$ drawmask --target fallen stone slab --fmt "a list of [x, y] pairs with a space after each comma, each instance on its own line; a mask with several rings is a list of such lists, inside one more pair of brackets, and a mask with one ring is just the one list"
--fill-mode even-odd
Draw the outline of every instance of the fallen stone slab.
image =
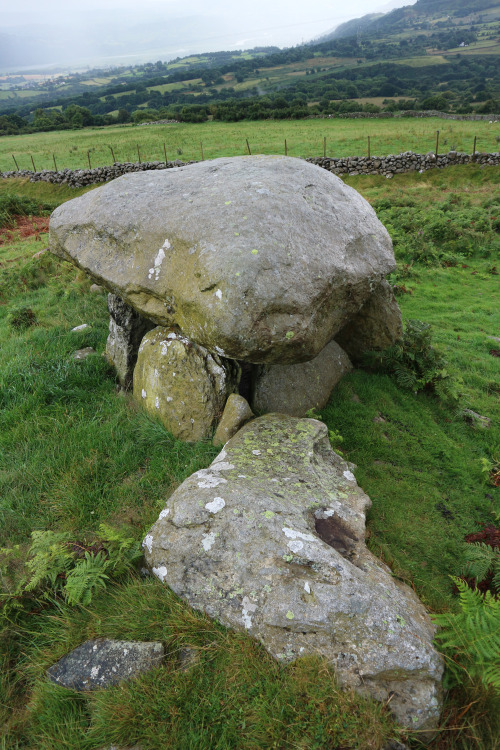
[[88, 358], [89, 356], [97, 353], [93, 347], [84, 347], [84, 348], [77, 350], [72, 354], [72, 358], [77, 361], [82, 361]]
[[121, 298], [143, 316], [162, 326], [177, 326], [190, 340], [221, 356], [256, 363], [293, 363], [313, 359], [361, 307], [384, 277], [396, 267], [390, 237], [368, 202], [336, 176], [300, 159], [278, 156], [250, 156], [218, 159], [172, 169], [128, 174], [59, 206], [50, 219], [50, 250], [85, 270], [93, 280]]
[[307, 654], [321, 654], [333, 664], [341, 684], [387, 703], [401, 725], [422, 730], [437, 726], [441, 708], [442, 659], [433, 646], [434, 625], [413, 591], [392, 576], [390, 570], [365, 546], [365, 512], [371, 501], [357, 485], [351, 466], [331, 449], [325, 424], [314, 420], [271, 414], [250, 421], [228, 443], [208, 468], [194, 473], [173, 493], [143, 542], [146, 562], [153, 574], [194, 607], [232, 628], [245, 631], [260, 641], [274, 657], [285, 663]]
[[164, 655], [164, 646], [159, 642], [141, 642], [119, 641], [104, 639], [87, 641], [62, 658], [48, 670], [48, 676], [50, 680], [64, 687], [79, 691], [89, 691], [108, 687], [116, 684], [122, 680], [129, 679], [160, 665]]

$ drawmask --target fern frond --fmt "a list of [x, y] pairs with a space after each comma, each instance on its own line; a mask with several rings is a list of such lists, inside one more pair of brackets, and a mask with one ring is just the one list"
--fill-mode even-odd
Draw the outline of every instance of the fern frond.
[[32, 544], [28, 553], [33, 557], [26, 562], [26, 567], [32, 576], [25, 587], [25, 591], [32, 591], [46, 583], [55, 586], [59, 578], [63, 579], [72, 564], [73, 556], [66, 545], [70, 535], [66, 533], [55, 533], [51, 531], [33, 531], [32, 536]]
[[483, 542], [467, 543], [464, 553], [466, 560], [463, 570], [463, 574], [474, 578], [478, 582], [484, 580], [490, 572], [497, 567], [500, 574], [500, 551], [493, 548]]
[[106, 582], [109, 578], [105, 571], [109, 568], [110, 563], [100, 551], [96, 556], [94, 553], [85, 552], [85, 558], [78, 561], [67, 577], [64, 592], [67, 600], [69, 604], [81, 604], [86, 607], [91, 601], [94, 592], [97, 588], [106, 586]]

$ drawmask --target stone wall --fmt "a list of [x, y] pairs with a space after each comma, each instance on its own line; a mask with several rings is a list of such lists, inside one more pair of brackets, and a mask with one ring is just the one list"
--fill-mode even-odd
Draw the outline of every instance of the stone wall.
[[[305, 160], [339, 175], [380, 174], [391, 178], [394, 174], [415, 171], [425, 171], [432, 168], [442, 168], [453, 165], [474, 163], [483, 166], [496, 166], [500, 164], [500, 152], [490, 153], [478, 152], [474, 155], [453, 151], [446, 154], [439, 154], [437, 158], [433, 152], [418, 154], [409, 151], [396, 155], [365, 157], [309, 157]], [[43, 181], [58, 184], [66, 184], [70, 187], [77, 188], [92, 184], [108, 182], [126, 173], [161, 169], [168, 169], [195, 163], [176, 160], [168, 162], [117, 163], [92, 169], [81, 169], [77, 170], [65, 169], [60, 171], [46, 170], [35, 172], [30, 170], [8, 171], [0, 173], [0, 178], [25, 177], [32, 182]]]

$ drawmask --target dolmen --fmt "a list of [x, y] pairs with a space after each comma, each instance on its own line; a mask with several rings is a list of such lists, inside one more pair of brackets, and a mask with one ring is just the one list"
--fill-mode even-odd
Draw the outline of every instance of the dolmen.
[[58, 207], [50, 219], [50, 249], [75, 264], [109, 292], [110, 332], [106, 350], [124, 387], [132, 387], [134, 397], [179, 439], [190, 441], [209, 438], [219, 423], [215, 441], [225, 446], [210, 466], [191, 475], [170, 497], [143, 542], [148, 570], [191, 605], [229, 627], [249, 633], [283, 664], [314, 653], [333, 663], [340, 684], [386, 703], [402, 725], [418, 731], [422, 739], [437, 726], [442, 705], [442, 659], [433, 647], [434, 627], [421, 602], [365, 545], [365, 514], [371, 501], [358, 486], [351, 466], [331, 449], [325, 424], [304, 416], [311, 408], [325, 406], [336, 383], [370, 350], [385, 349], [402, 336], [401, 315], [386, 277], [396, 267], [390, 237], [367, 202], [336, 176], [305, 161], [279, 156], [225, 158], [174, 169], [128, 174]]
[[277, 156], [250, 156], [218, 159], [174, 169], [128, 174], [56, 208], [50, 220], [50, 250], [75, 264], [109, 292], [110, 328], [107, 352], [124, 387], [133, 386], [134, 397], [180, 439], [193, 441], [208, 437], [218, 423], [228, 397], [246, 384], [245, 394], [256, 413], [279, 411], [302, 417], [309, 409], [324, 406], [337, 382], [368, 349], [384, 349], [401, 336], [401, 315], [386, 277], [396, 266], [390, 238], [367, 201], [335, 175], [300, 159]]

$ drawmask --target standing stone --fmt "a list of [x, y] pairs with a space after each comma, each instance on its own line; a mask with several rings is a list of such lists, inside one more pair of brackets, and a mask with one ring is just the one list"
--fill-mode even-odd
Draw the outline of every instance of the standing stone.
[[136, 362], [140, 343], [145, 334], [154, 327], [153, 323], [140, 315], [131, 307], [115, 294], [108, 294], [108, 309], [110, 313], [109, 332], [106, 348], [106, 355], [115, 368], [121, 385], [125, 388], [131, 387], [134, 367]]
[[229, 396], [220, 422], [214, 435], [213, 442], [214, 446], [220, 446], [224, 444], [247, 422], [255, 416], [245, 398], [238, 394], [234, 393]]
[[259, 414], [277, 412], [294, 416], [304, 416], [308, 410], [326, 406], [333, 389], [343, 376], [352, 370], [352, 365], [347, 355], [335, 341], [331, 341], [316, 357], [308, 362], [289, 365], [263, 365], [254, 367], [252, 407]]
[[385, 280], [377, 287], [367, 301], [360, 310], [334, 338], [346, 352], [356, 365], [362, 362], [364, 353], [368, 351], [379, 351], [387, 348], [403, 337], [403, 330], [401, 312], [395, 298], [393, 290], [390, 284]]
[[64, 687], [79, 691], [89, 691], [109, 687], [160, 665], [164, 655], [164, 646], [159, 642], [141, 642], [119, 641], [107, 639], [89, 640], [61, 659], [48, 670], [50, 680]]
[[194, 442], [208, 438], [222, 414], [229, 394], [237, 390], [240, 372], [236, 363], [211, 354], [205, 349], [195, 344], [181, 334], [168, 328], [158, 326], [145, 336], [140, 346], [133, 378], [133, 394], [135, 399], [141, 403], [150, 415], [160, 420], [176, 438], [189, 442]]
[[274, 657], [285, 663], [308, 654], [324, 655], [334, 666], [341, 684], [385, 702], [401, 724], [416, 730], [436, 727], [441, 709], [442, 659], [433, 646], [434, 627], [425, 609], [412, 590], [392, 576], [390, 571], [364, 544], [365, 512], [371, 501], [357, 485], [350, 466], [330, 448], [326, 426], [318, 421], [270, 414], [247, 423], [227, 444], [208, 469], [195, 472], [172, 494], [143, 542], [146, 563], [157, 577], [191, 605], [228, 626], [256, 637]]

